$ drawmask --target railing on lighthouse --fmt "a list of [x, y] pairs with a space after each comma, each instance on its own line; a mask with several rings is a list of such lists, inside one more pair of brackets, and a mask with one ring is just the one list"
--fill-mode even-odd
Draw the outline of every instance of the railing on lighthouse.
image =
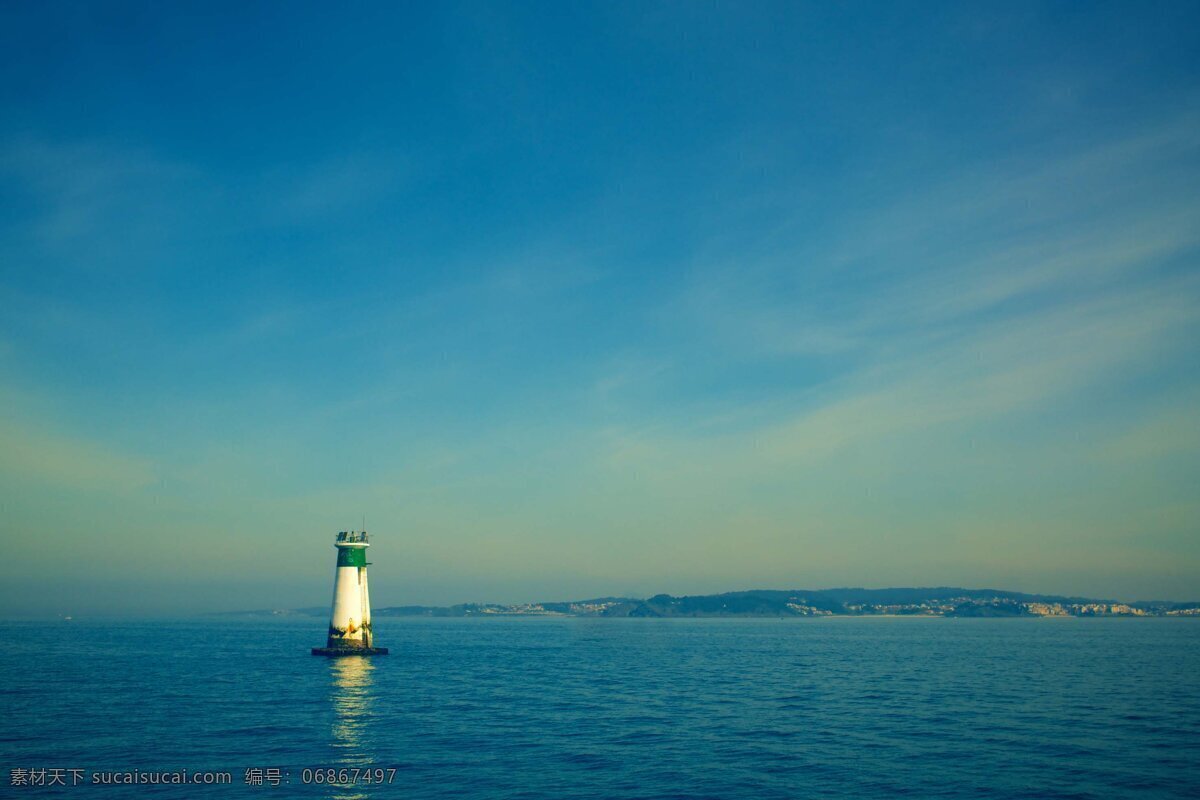
[[337, 534], [335, 545], [338, 553], [330, 620], [326, 648], [313, 648], [313, 654], [326, 655], [363, 655], [386, 654], [388, 649], [374, 647], [367, 577], [366, 549], [369, 545], [368, 533], [364, 531], [342, 531]]

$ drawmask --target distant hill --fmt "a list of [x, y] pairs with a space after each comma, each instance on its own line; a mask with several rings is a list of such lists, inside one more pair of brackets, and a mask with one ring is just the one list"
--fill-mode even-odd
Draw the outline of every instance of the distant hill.
[[260, 609], [222, 612], [213, 612], [208, 616], [273, 616], [280, 617], [303, 616], [321, 616], [329, 614], [330, 610], [328, 606], [310, 607], [294, 609]]
[[[720, 594], [676, 597], [662, 593], [646, 599], [610, 597], [573, 601], [514, 604], [467, 603], [450, 606], [396, 606], [373, 609], [374, 617], [451, 617], [562, 616], [668, 618], [679, 617], [804, 617], [827, 616], [930, 616], [953, 617], [1080, 616], [1200, 616], [1200, 604], [1162, 601], [1123, 603], [1115, 600], [1033, 594], [991, 589], [970, 589], [949, 587], [871, 589], [855, 588], [738, 591]], [[327, 606], [298, 609], [237, 612], [231, 614], [285, 616], [323, 616], [329, 613]]]
[[1160, 601], [1145, 603], [1122, 603], [1116, 600], [1033, 594], [991, 589], [967, 589], [954, 587], [869, 589], [843, 588], [819, 590], [752, 590], [709, 595], [675, 597], [664, 593], [647, 599], [608, 597], [576, 601], [521, 604], [461, 604], [447, 607], [407, 606], [375, 609], [374, 616], [420, 616], [443, 617], [499, 616], [704, 617], [785, 617], [851, 615], [857, 616], [888, 615], [966, 617], [1031, 616], [1119, 616], [1200, 615], [1200, 603], [1179, 603]]

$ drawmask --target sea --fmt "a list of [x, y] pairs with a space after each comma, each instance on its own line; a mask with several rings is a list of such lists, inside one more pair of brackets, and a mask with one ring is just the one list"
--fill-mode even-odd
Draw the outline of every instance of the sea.
[[719, 619], [491, 618], [468, 619], [378, 618], [375, 640], [392, 651], [387, 657], [330, 659], [309, 654], [325, 640], [324, 618], [217, 618], [145, 622], [90, 620], [4, 623], [0, 663], [0, 797], [214, 798], [595, 798], [1044, 798], [1200, 798], [1200, 619], [723, 618]]

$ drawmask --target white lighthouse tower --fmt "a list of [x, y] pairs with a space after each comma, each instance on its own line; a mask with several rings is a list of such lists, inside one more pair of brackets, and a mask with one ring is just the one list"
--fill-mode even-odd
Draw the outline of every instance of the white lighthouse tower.
[[313, 655], [339, 656], [344, 655], [380, 655], [389, 653], [387, 648], [374, 648], [368, 590], [366, 550], [369, 546], [367, 531], [339, 531], [334, 545], [338, 553], [331, 613], [326, 648], [312, 648]]

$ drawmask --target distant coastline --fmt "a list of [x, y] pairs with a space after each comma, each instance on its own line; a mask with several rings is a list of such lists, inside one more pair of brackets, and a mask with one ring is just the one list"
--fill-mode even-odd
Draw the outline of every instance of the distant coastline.
[[[607, 597], [576, 601], [517, 604], [467, 603], [450, 606], [397, 606], [374, 609], [374, 617], [486, 617], [543, 616], [665, 618], [728, 617], [823, 617], [828, 616], [989, 617], [1200, 617], [1200, 602], [1146, 601], [1134, 602], [1034, 594], [999, 590], [938, 587], [873, 589], [849, 588], [818, 590], [755, 590], [681, 597], [661, 594], [645, 599], [621, 597]], [[297, 609], [226, 612], [226, 615], [323, 616], [329, 612], [327, 606]]]

